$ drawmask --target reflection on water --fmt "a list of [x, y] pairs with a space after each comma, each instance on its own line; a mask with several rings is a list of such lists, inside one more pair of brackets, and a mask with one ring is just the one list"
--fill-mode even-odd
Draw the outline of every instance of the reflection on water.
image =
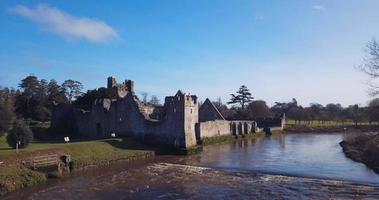
[[275, 135], [270, 137], [248, 140], [239, 140], [232, 144], [225, 144], [209, 146], [205, 147], [203, 153], [196, 158], [201, 166], [216, 167], [226, 169], [244, 170], [269, 173], [274, 174], [281, 174], [295, 176], [299, 176], [323, 178], [352, 181], [366, 183], [379, 183], [379, 176], [369, 169], [363, 164], [355, 162], [345, 156], [339, 144], [342, 139], [342, 134], [289, 134], [285, 135]]
[[[192, 156], [161, 156], [148, 160], [130, 163], [120, 163], [104, 169], [94, 169], [76, 174], [72, 177], [56, 180], [50, 180], [46, 184], [16, 192], [6, 197], [6, 199], [134, 199], [272, 199], [327, 199], [331, 198], [347, 199], [366, 198], [379, 198], [379, 177], [364, 166], [346, 159], [337, 143], [341, 140], [342, 135], [338, 134], [326, 135], [328, 134], [306, 135], [292, 134], [290, 135], [280, 135], [252, 140], [239, 140], [232, 144], [227, 144], [207, 146], [201, 154]], [[336, 180], [319, 179], [326, 178]], [[262, 174], [256, 172], [267, 172]]]

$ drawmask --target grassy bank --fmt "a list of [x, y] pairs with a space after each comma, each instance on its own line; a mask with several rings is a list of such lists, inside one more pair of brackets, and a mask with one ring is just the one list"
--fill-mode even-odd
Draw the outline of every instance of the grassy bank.
[[345, 137], [343, 141], [339, 144], [341, 145], [346, 156], [350, 158], [355, 161], [364, 163], [365, 164], [370, 168], [374, 170], [377, 173], [379, 173], [379, 134], [362, 134], [353, 136], [352, 135]]
[[36, 185], [42, 183], [46, 181], [47, 177], [44, 173], [42, 173], [29, 169], [21, 165], [14, 165], [16, 166], [8, 167], [0, 167], [0, 197], [8, 193], [22, 188]]
[[286, 125], [284, 130], [289, 133], [331, 133], [336, 132], [357, 131], [367, 132], [372, 131], [377, 131], [379, 130], [379, 126], [377, 125], [361, 124], [363, 125], [340, 125], [334, 124], [326, 125], [306, 124], [288, 124], [290, 125]]
[[[65, 153], [71, 155], [72, 164], [71, 165], [71, 169], [76, 170], [81, 170], [93, 166], [107, 166], [114, 162], [138, 159], [153, 156], [155, 151], [159, 151], [155, 148], [153, 149], [137, 142], [131, 138], [123, 138], [73, 142], [67, 143], [56, 143], [52, 142], [48, 143], [44, 142], [33, 142], [25, 149], [21, 149], [18, 154], [7, 145], [4, 138], [0, 138], [0, 162], [4, 162], [0, 166], [0, 196], [12, 191], [44, 182], [47, 178], [47, 174], [32, 170], [23, 166], [22, 161], [29, 158], [37, 155], [41, 155], [53, 153]], [[211, 138], [205, 138], [203, 141], [203, 145], [207, 145], [219, 143], [225, 143], [232, 142], [236, 140], [235, 136], [230, 135]], [[258, 138], [264, 136], [264, 133], [257, 133], [255, 134], [249, 134], [243, 137], [247, 139]], [[189, 150], [196, 152], [200, 149], [198, 148], [191, 149]]]
[[20, 150], [18, 154], [6, 144], [4, 138], [0, 138], [0, 162], [4, 162], [0, 166], [0, 195], [3, 195], [8, 192], [43, 182], [46, 180], [46, 174], [35, 171], [27, 168], [22, 165], [22, 161], [36, 155], [42, 155], [50, 153], [63, 152], [71, 155], [72, 164], [71, 166], [73, 170], [78, 170], [93, 166], [106, 166], [114, 162], [131, 160], [149, 157], [154, 155], [154, 151], [150, 150], [145, 146], [140, 144], [129, 138], [123, 139], [111, 139], [75, 142], [69, 143], [45, 143], [33, 142], [28, 148]]

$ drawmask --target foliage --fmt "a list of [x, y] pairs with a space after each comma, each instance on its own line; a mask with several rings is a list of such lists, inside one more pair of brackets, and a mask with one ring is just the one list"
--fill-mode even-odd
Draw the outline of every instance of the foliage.
[[11, 124], [15, 117], [14, 108], [14, 91], [12, 91], [7, 88], [0, 88], [0, 136], [4, 135], [5, 132], [9, 130]]
[[39, 81], [36, 76], [30, 75], [23, 79], [19, 85], [21, 92], [16, 97], [16, 113], [20, 114], [24, 118], [29, 118], [34, 119], [40, 121], [48, 121], [51, 116], [51, 112], [46, 106], [47, 102], [46, 89], [46, 81], [44, 80]]
[[82, 92], [83, 86], [81, 82], [69, 79], [63, 82], [62, 86], [69, 102], [71, 102], [82, 94]]
[[252, 102], [253, 98], [251, 93], [249, 89], [244, 85], [242, 85], [236, 93], [237, 94], [231, 94], [231, 98], [228, 104], [238, 104], [241, 106], [242, 110], [244, 110], [246, 105]]
[[18, 142], [18, 147], [21, 148], [26, 148], [32, 140], [33, 138], [33, 133], [25, 122], [21, 120], [17, 120], [14, 126], [7, 136], [7, 142], [11, 147], [16, 148]]
[[234, 109], [230, 109], [226, 106], [228, 105], [223, 104], [223, 103], [220, 97], [217, 100], [212, 102], [222, 115], [227, 119], [233, 119], [233, 118], [235, 115], [235, 111]]
[[65, 97], [65, 92], [64, 88], [57, 83], [54, 79], [51, 79], [47, 86], [47, 96], [49, 109], [50, 108], [56, 104], [64, 103], [68, 103], [68, 100], [66, 96]]
[[254, 119], [254, 118], [258, 118], [271, 117], [272, 115], [272, 114], [269, 107], [267, 105], [265, 101], [261, 100], [255, 100], [257, 101], [252, 101], [248, 106], [249, 118]]

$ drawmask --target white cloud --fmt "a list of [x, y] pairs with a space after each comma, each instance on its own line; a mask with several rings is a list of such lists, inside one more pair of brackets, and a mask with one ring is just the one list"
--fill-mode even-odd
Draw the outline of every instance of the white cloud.
[[313, 5], [312, 7], [312, 11], [313, 10], [319, 11], [324, 10], [324, 6], [320, 5]]
[[19, 15], [29, 19], [39, 24], [43, 30], [55, 33], [67, 39], [84, 39], [90, 42], [97, 42], [95, 43], [104, 42], [113, 39], [118, 38], [118, 33], [111, 27], [104, 22], [97, 20], [84, 17], [76, 17], [62, 11], [56, 8], [48, 6], [49, 5], [40, 4], [33, 8], [29, 8], [22, 5], [18, 5], [11, 9], [15, 13]]

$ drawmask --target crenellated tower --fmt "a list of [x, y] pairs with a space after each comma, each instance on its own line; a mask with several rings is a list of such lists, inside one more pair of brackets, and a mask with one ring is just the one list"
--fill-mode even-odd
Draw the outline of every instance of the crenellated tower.
[[134, 81], [130, 80], [126, 80], [122, 83], [119, 84], [113, 76], [109, 76], [107, 80], [107, 88], [117, 95], [117, 97], [122, 98], [123, 98], [129, 93], [134, 93]]
[[198, 109], [197, 96], [193, 95], [186, 94], [179, 90], [175, 96], [169, 96], [165, 98], [165, 105], [168, 119], [172, 122], [173, 131], [177, 133], [177, 139], [179, 139], [175, 142], [175, 146], [182, 148], [187, 148], [196, 145], [195, 123], [198, 123]]

